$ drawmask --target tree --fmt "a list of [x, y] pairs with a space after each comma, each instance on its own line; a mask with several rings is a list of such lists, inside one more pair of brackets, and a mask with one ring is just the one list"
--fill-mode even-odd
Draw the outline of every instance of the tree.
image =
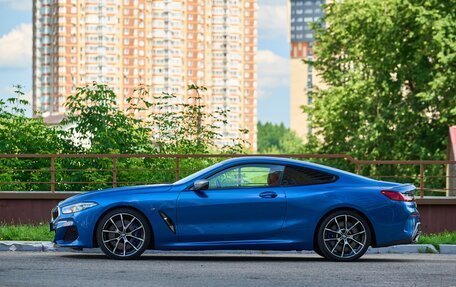
[[[65, 140], [60, 137], [58, 129], [46, 125], [41, 117], [31, 118], [26, 116], [26, 110], [30, 103], [25, 99], [25, 95], [21, 86], [15, 86], [14, 96], [7, 99], [6, 101], [0, 99], [0, 154], [40, 154], [59, 153], [63, 151], [65, 144]], [[45, 190], [50, 188], [45, 186], [39, 182], [49, 181], [49, 159], [11, 158], [9, 159], [0, 159], [0, 190]], [[36, 183], [9, 184], [9, 182], [34, 182]]]
[[419, 1], [403, 0], [345, 0], [335, 2], [326, 6], [326, 16], [321, 20], [327, 23], [325, 28], [321, 23], [314, 26], [316, 30], [315, 60], [311, 63], [319, 72], [328, 87], [313, 92], [314, 105], [304, 110], [312, 115], [312, 125], [317, 132], [310, 142], [310, 151], [322, 153], [348, 153], [357, 158], [370, 159], [444, 159], [448, 133], [448, 126], [456, 124], [456, 13], [456, 5], [455, 1], [439, 0], [423, 0]]
[[[67, 112], [62, 125], [66, 128], [61, 132], [64, 138], [72, 139], [72, 143], [66, 151], [80, 153], [104, 153], [137, 154], [145, 153], [166, 154], [184, 154], [209, 153], [214, 151], [234, 153], [242, 151], [245, 143], [242, 139], [235, 140], [232, 145], [219, 147], [217, 142], [221, 137], [220, 129], [227, 121], [227, 111], [219, 110], [207, 112], [203, 103], [201, 93], [206, 92], [206, 88], [190, 84], [189, 89], [193, 94], [185, 101], [173, 94], [164, 93], [158, 96], [152, 96], [149, 92], [149, 87], [140, 86], [131, 97], [126, 98], [121, 109], [114, 91], [104, 84], [94, 83], [77, 89], [77, 93], [67, 98]], [[116, 162], [118, 182], [169, 182], [174, 180], [175, 162], [173, 158], [119, 158]], [[112, 180], [112, 160], [104, 158], [90, 159], [81, 159], [61, 159], [60, 163], [67, 168], [68, 172], [59, 173], [66, 182], [96, 182], [92, 184], [69, 184], [62, 189], [73, 190], [84, 189], [89, 190], [103, 187]], [[214, 159], [187, 159], [180, 162], [181, 175], [186, 175], [214, 163]]]
[[69, 148], [76, 152], [99, 153], [146, 153], [154, 151], [150, 138], [150, 131], [143, 124], [141, 120], [126, 114], [118, 108], [115, 93], [107, 85], [94, 83], [93, 84], [77, 88], [77, 92], [73, 95], [68, 96], [66, 105], [67, 111], [64, 119], [60, 125], [68, 127], [62, 131], [65, 137], [73, 140], [73, 146]]
[[283, 123], [279, 124], [275, 124], [267, 122], [265, 123], [258, 122], [257, 127], [257, 138], [258, 146], [257, 148], [259, 153], [297, 153], [301, 151], [303, 147], [303, 143], [301, 139], [292, 131], [288, 128], [285, 127]]
[[[243, 138], [234, 139], [230, 145], [219, 146], [223, 136], [221, 132], [222, 127], [228, 124], [228, 114], [229, 110], [219, 109], [211, 111], [207, 111], [204, 103], [202, 94], [208, 91], [206, 87], [193, 84], [188, 86], [189, 96], [185, 101], [173, 94], [166, 93], [156, 96], [150, 96], [149, 87], [142, 86], [137, 89], [132, 97], [126, 100], [130, 103], [130, 107], [127, 111], [131, 113], [142, 113], [144, 117], [144, 122], [153, 135], [153, 141], [159, 152], [160, 153], [177, 153], [188, 154], [216, 152], [238, 153], [243, 151], [247, 143]], [[241, 133], [246, 134], [249, 130], [241, 130]]]
[[124, 109], [118, 107], [118, 103], [114, 91], [104, 84], [93, 83], [93, 84], [77, 88], [77, 92], [67, 98], [67, 112], [61, 125], [68, 127], [62, 132], [67, 139], [73, 139], [75, 152], [100, 153], [207, 153], [215, 150], [225, 152], [241, 152], [246, 142], [242, 139], [235, 139], [232, 145], [219, 147], [217, 141], [223, 137], [220, 131], [222, 126], [228, 123], [227, 118], [228, 111], [220, 109], [208, 112], [202, 100], [202, 93], [206, 92], [207, 88], [193, 84], [188, 87], [191, 94], [185, 101], [173, 94], [165, 93], [153, 97], [149, 92], [149, 87], [141, 86], [135, 90], [133, 95], [125, 99]]
[[0, 99], [0, 153], [13, 154], [20, 153], [24, 154], [47, 153], [58, 153], [62, 151], [65, 142], [60, 138], [57, 129], [46, 125], [41, 117], [31, 118], [26, 116], [26, 109], [30, 105], [29, 101], [25, 99], [25, 95], [21, 86], [14, 86], [15, 90], [14, 92], [15, 96], [9, 98], [5, 101]]
[[[83, 87], [78, 87], [76, 93], [67, 97], [67, 111], [60, 127], [47, 127], [41, 117], [29, 118], [25, 116], [26, 107], [30, 104], [24, 99], [24, 93], [18, 88], [15, 96], [5, 101], [0, 101], [0, 153], [23, 153], [54, 154], [58, 153], [129, 154], [161, 154], [226, 152], [231, 153], [242, 152], [245, 144], [244, 139], [235, 139], [231, 145], [221, 147], [217, 145], [222, 136], [220, 131], [223, 125], [227, 124], [227, 110], [206, 111], [201, 93], [207, 92], [205, 88], [194, 85], [188, 87], [193, 93], [186, 102], [171, 93], [153, 97], [149, 95], [148, 87], [141, 87], [119, 107], [116, 95], [107, 85], [95, 83]], [[116, 178], [119, 186], [125, 182], [146, 183], [156, 183], [171, 182], [175, 179], [175, 160], [171, 158], [119, 158], [115, 160], [108, 158], [64, 158], [55, 159], [57, 190], [90, 190], [111, 186], [113, 181], [113, 165], [116, 164]], [[0, 182], [37, 182], [35, 183], [0, 185], [0, 190], [49, 190], [50, 186], [40, 182], [50, 182], [49, 159], [20, 159], [0, 159]], [[187, 175], [211, 164], [217, 160], [207, 158], [193, 159], [180, 160], [179, 167], [181, 176]]]

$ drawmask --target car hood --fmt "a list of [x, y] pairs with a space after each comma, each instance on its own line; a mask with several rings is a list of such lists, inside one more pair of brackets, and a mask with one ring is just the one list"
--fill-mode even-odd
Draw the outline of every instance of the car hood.
[[153, 185], [134, 186], [114, 188], [107, 189], [94, 191], [90, 191], [85, 193], [78, 194], [66, 199], [66, 200], [62, 201], [57, 205], [61, 206], [80, 202], [87, 201], [96, 201], [100, 197], [108, 197], [112, 194], [116, 194], [123, 193], [127, 195], [139, 192], [161, 192], [169, 190], [173, 186], [170, 184], [157, 184]]

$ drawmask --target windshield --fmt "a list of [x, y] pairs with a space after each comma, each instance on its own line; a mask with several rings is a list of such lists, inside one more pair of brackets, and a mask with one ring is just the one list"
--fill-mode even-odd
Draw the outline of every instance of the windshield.
[[191, 181], [200, 176], [211, 170], [216, 168], [222, 165], [223, 164], [223, 160], [222, 162], [212, 165], [208, 167], [190, 175], [175, 182], [172, 184], [176, 184], [176, 185], [185, 183], [189, 181]]

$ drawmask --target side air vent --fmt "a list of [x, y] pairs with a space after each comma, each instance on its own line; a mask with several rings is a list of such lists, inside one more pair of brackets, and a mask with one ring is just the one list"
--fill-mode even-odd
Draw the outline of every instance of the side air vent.
[[176, 233], [175, 228], [174, 222], [162, 211], [159, 211], [159, 213], [162, 218], [167, 225], [170, 230], [174, 233]]

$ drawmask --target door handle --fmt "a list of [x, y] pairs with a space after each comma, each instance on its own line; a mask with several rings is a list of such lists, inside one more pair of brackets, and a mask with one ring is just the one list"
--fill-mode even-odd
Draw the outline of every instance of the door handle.
[[265, 198], [275, 198], [277, 197], [277, 193], [269, 191], [265, 191], [267, 192], [263, 192], [259, 194], [260, 197]]

